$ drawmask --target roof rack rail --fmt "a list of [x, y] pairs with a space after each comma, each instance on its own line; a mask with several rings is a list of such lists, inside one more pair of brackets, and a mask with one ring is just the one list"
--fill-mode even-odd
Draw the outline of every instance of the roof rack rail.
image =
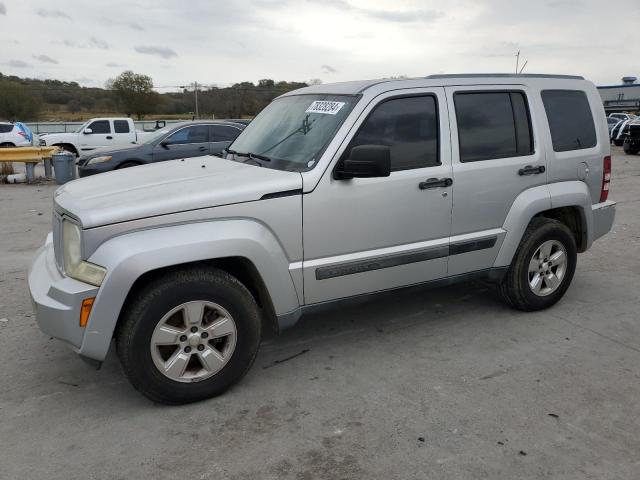
[[584, 77], [575, 75], [565, 75], [543, 74], [521, 74], [499, 73], [469, 73], [465, 74], [436, 74], [427, 76], [424, 78], [431, 79], [463, 78], [516, 78], [520, 77], [529, 78], [539, 78], [562, 79], [584, 80]]

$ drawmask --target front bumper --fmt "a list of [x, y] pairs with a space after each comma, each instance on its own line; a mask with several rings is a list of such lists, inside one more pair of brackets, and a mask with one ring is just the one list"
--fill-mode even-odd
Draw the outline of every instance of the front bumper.
[[592, 205], [593, 228], [594, 232], [593, 240], [600, 238], [611, 230], [615, 217], [615, 210], [616, 202], [609, 200], [604, 202]]
[[79, 353], [85, 333], [85, 329], [79, 326], [80, 313], [82, 301], [86, 298], [95, 297], [99, 288], [62, 275], [58, 270], [55, 261], [52, 234], [49, 234], [44, 245], [37, 252], [28, 273], [28, 285], [38, 325], [43, 332], [66, 343]]

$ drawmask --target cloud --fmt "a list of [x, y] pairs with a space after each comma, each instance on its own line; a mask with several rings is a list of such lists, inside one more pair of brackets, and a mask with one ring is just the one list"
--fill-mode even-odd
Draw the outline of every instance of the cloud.
[[167, 47], [155, 46], [136, 46], [135, 49], [136, 52], [147, 55], [156, 55], [166, 59], [177, 56], [176, 52], [171, 49]]
[[33, 58], [41, 62], [45, 63], [58, 64], [58, 61], [44, 54], [40, 54], [42, 55], [33, 55]]
[[3, 2], [0, 2], [0, 15], [6, 15], [6, 7]]
[[96, 48], [105, 50], [109, 49], [109, 44], [105, 41], [92, 36], [88, 41], [84, 42], [78, 42], [74, 40], [69, 40], [67, 39], [63, 40], [64, 45], [73, 48], [77, 48], [81, 49], [88, 48]]
[[139, 24], [135, 22], [128, 22], [126, 25], [130, 28], [134, 30], [140, 31], [144, 31], [145, 29], [144, 27]]
[[110, 62], [104, 65], [107, 67], [112, 68], [122, 68], [126, 67], [126, 65], [112, 62]]
[[357, 7], [344, 0], [308, 0], [308, 1], [322, 5], [358, 14], [365, 15], [371, 18], [399, 23], [419, 22], [431, 22], [444, 16], [444, 12], [433, 10], [423, 10], [425, 9], [403, 11], [393, 10], [383, 10]]
[[69, 20], [73, 20], [72, 19], [69, 15], [64, 12], [60, 10], [54, 9], [46, 9], [42, 8], [37, 11], [38, 15], [42, 17], [49, 18], [61, 18]]
[[106, 41], [104, 41], [92, 36], [89, 41], [90, 45], [90, 46], [101, 49], [107, 49], [110, 47], [109, 46]]
[[15, 68], [27, 68], [31, 67], [31, 65], [21, 60], [11, 60], [6, 64], [8, 65]]
[[326, 65], [321, 65], [321, 69], [322, 69], [324, 73], [336, 73], [337, 71], [334, 67], [324, 64]]

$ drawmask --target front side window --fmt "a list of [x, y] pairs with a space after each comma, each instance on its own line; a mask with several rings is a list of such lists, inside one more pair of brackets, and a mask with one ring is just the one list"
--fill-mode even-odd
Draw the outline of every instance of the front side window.
[[530, 124], [528, 107], [525, 95], [521, 92], [457, 92], [454, 96], [454, 100], [458, 129], [460, 158], [460, 162], [468, 162], [528, 155], [533, 154], [533, 142]]
[[91, 134], [107, 134], [111, 133], [110, 125], [108, 120], [99, 120], [91, 123], [88, 128], [92, 130]]
[[385, 145], [390, 147], [391, 167], [392, 171], [429, 167], [440, 164], [439, 159], [437, 102], [433, 95], [398, 98], [387, 100], [378, 105], [366, 119], [353, 139], [344, 154], [344, 158], [348, 158], [352, 148], [361, 145]]
[[[308, 171], [315, 166], [322, 153], [359, 99], [358, 95], [308, 94], [287, 96], [276, 99], [270, 104], [250, 123], [230, 146], [228, 156], [240, 162], [255, 161], [266, 167], [292, 171]], [[246, 157], [249, 153], [267, 158], [262, 160]]]
[[130, 132], [129, 123], [125, 120], [114, 120], [114, 127], [115, 133], [128, 133]]
[[541, 93], [550, 129], [554, 151], [559, 152], [584, 149], [594, 147], [597, 143], [596, 131], [592, 114], [586, 94], [581, 91], [559, 90], [546, 90]]

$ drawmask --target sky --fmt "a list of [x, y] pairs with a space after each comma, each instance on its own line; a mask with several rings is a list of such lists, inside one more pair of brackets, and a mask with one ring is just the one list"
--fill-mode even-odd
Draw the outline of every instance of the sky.
[[437, 73], [512, 72], [516, 67], [516, 51], [521, 51], [521, 66], [526, 59], [525, 73], [580, 74], [600, 85], [617, 84], [624, 75], [640, 76], [638, 28], [640, 21], [640, 0], [624, 1], [624, 8], [599, 0], [242, 0], [140, 0], [91, 2], [71, 0], [0, 0], [0, 72], [6, 75], [76, 81], [82, 85], [102, 87], [107, 80], [128, 69], [151, 76], [160, 92], [196, 81], [200, 84], [222, 86], [265, 78], [290, 81], [320, 80], [324, 83], [396, 76], [414, 77]]

